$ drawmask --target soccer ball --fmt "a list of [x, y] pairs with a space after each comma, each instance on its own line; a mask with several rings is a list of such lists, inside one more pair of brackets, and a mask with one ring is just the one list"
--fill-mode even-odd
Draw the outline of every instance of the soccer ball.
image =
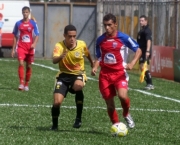
[[128, 129], [126, 125], [124, 123], [120, 122], [118, 123], [116, 123], [112, 125], [110, 131], [112, 135], [113, 136], [117, 136], [122, 137], [127, 135], [128, 133]]

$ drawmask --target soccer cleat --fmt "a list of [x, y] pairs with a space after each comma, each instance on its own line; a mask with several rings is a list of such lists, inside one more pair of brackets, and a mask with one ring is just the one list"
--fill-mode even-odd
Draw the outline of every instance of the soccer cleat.
[[18, 90], [23, 91], [24, 89], [24, 85], [20, 84], [18, 88]]
[[80, 128], [81, 126], [81, 120], [78, 118], [76, 118], [74, 124], [73, 123], [73, 128]]
[[58, 127], [56, 126], [52, 126], [50, 129], [50, 130], [55, 131], [59, 130], [58, 129]]
[[153, 90], [154, 88], [154, 86], [150, 84], [146, 84], [148, 85], [144, 88], [147, 90]]
[[129, 128], [134, 128], [135, 126], [135, 124], [130, 114], [128, 114], [127, 117], [124, 117], [125, 121], [126, 121]]
[[25, 91], [29, 91], [29, 87], [27, 86], [25, 86], [24, 89]]

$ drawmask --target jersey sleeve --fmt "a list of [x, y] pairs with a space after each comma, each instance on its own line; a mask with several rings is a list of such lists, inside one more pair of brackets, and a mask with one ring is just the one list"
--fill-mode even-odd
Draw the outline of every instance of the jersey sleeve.
[[152, 40], [152, 35], [151, 37], [152, 34], [150, 29], [147, 29], [145, 32], [146, 37], [146, 41], [151, 40]]
[[84, 55], [87, 56], [89, 55], [89, 51], [85, 42], [83, 40], [84, 46]]
[[63, 52], [63, 47], [59, 44], [61, 43], [56, 43], [53, 51], [53, 57], [59, 57]]
[[122, 41], [124, 45], [131, 49], [132, 51], [136, 52], [139, 47], [138, 43], [136, 41], [126, 34], [122, 33], [120, 33], [119, 31], [118, 36], [120, 40], [121, 41]]
[[35, 36], [39, 36], [39, 31], [38, 26], [36, 22], [32, 20], [30, 20], [30, 21], [34, 28], [34, 34]]
[[101, 36], [97, 38], [95, 48], [95, 54], [98, 60], [101, 60], [101, 51], [100, 46], [101, 42], [105, 39], [105, 35], [104, 34], [102, 35]]
[[2, 21], [0, 21], [0, 28], [2, 29], [4, 22]]
[[19, 35], [18, 34], [18, 23], [16, 21], [14, 28], [13, 27], [13, 32], [12, 32], [14, 35], [15, 36]]

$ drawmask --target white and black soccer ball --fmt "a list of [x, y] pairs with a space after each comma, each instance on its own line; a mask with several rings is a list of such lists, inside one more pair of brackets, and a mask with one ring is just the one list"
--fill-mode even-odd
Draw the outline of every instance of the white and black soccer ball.
[[124, 123], [120, 122], [118, 123], [116, 123], [112, 125], [110, 131], [112, 135], [112, 136], [116, 136], [121, 137], [126, 136], [128, 133], [128, 128], [127, 127]]

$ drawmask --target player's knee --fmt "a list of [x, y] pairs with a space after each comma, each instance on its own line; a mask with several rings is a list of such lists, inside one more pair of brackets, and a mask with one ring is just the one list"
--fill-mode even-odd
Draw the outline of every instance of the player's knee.
[[54, 99], [53, 106], [59, 107], [62, 103], [64, 98], [64, 96], [60, 94], [56, 93], [54, 95]]
[[60, 107], [61, 103], [62, 102], [56, 101], [54, 101], [53, 106], [57, 108], [58, 107]]
[[77, 91], [81, 91], [83, 89], [83, 85], [81, 84], [76, 84], [73, 86], [73, 90], [76, 92]]

